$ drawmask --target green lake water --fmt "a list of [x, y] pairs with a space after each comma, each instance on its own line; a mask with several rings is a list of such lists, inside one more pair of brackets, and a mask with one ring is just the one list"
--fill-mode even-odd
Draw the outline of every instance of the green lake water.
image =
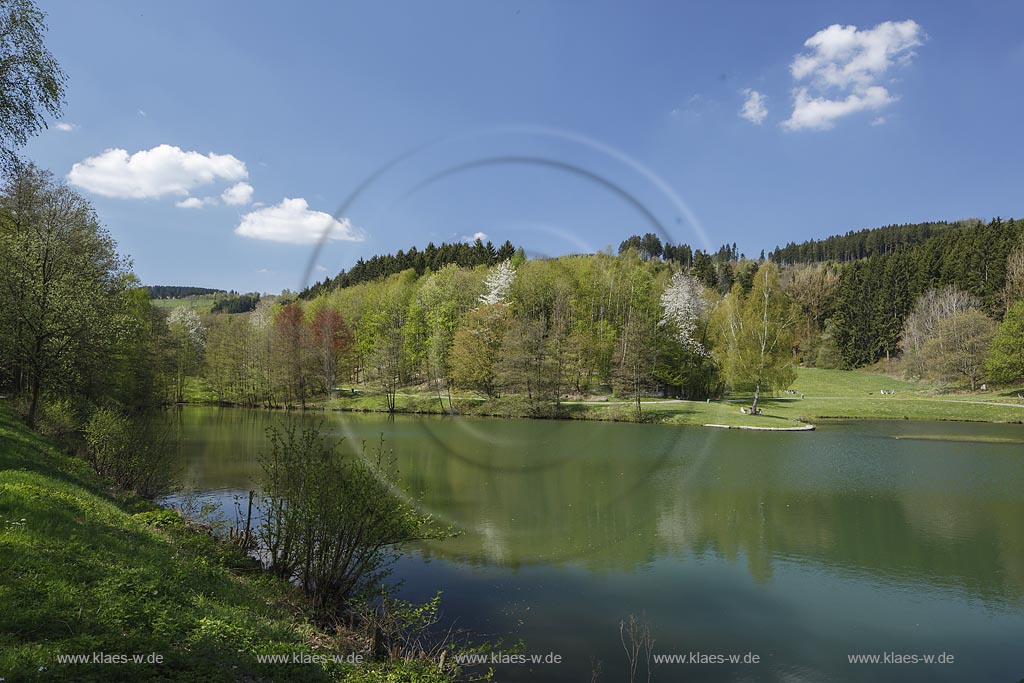
[[[654, 664], [652, 681], [990, 681], [1014, 683], [1024, 678], [1024, 451], [1022, 426], [905, 422], [833, 422], [810, 433], [772, 433], [630, 424], [365, 415], [343, 413], [289, 414], [245, 410], [189, 407], [173, 412], [181, 437], [182, 489], [213, 498], [230, 511], [232, 498], [255, 487], [266, 426], [289, 419], [323, 423], [324, 432], [353, 444], [383, 438], [398, 460], [403, 485], [422, 499], [423, 508], [462, 533], [459, 537], [411, 548], [395, 566], [405, 598], [426, 599], [442, 589], [445, 622], [486, 635], [508, 634], [524, 639], [526, 655], [559, 655], [562, 663], [494, 665], [500, 681], [590, 681], [593, 661], [601, 660], [601, 681], [628, 681], [627, 660], [619, 637], [619, 623], [633, 613], [649, 623], [656, 654], [757, 655], [758, 663]], [[849, 654], [953, 655], [947, 664], [849, 664]], [[906, 437], [947, 435], [951, 441]]]

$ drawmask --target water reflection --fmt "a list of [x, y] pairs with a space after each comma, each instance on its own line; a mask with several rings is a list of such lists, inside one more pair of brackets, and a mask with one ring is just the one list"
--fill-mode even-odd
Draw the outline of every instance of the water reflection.
[[277, 420], [296, 419], [322, 423], [325, 432], [350, 444], [366, 441], [372, 447], [382, 435], [398, 459], [403, 485], [421, 499], [425, 509], [463, 532], [460, 537], [423, 546], [423, 554], [480, 565], [575, 564], [592, 571], [630, 571], [662, 557], [715, 553], [736, 562], [743, 557], [750, 575], [759, 583], [771, 580], [773, 559], [798, 559], [894, 579], [921, 580], [971, 591], [986, 599], [1019, 598], [1024, 592], [1024, 499], [1020, 493], [1024, 464], [1012, 445], [890, 440], [892, 425], [841, 425], [812, 434], [765, 434], [618, 424], [467, 420], [473, 428], [453, 427], [453, 420], [426, 418], [383, 420], [379, 416], [277, 414], [258, 411], [191, 408], [178, 411], [185, 487], [199, 491], [244, 491], [256, 480], [265, 427]]
[[[849, 672], [842, 653], [910, 647], [948, 649], [957, 645], [965, 662], [950, 681], [1024, 674], [1016, 670], [1014, 633], [1024, 632], [1024, 462], [1014, 444], [892, 438], [910, 432], [1019, 439], [1024, 429], [1015, 425], [835, 424], [813, 433], [771, 434], [620, 424], [379, 417], [346, 414], [290, 415], [254, 411], [189, 408], [178, 412], [185, 487], [230, 498], [256, 481], [265, 427], [284, 418], [323, 422], [325, 431], [352, 444], [383, 438], [398, 459], [402, 482], [430, 512], [463, 532], [460, 537], [423, 545], [399, 565], [411, 597], [427, 597], [443, 586], [446, 609], [468, 623], [498, 632], [513, 630], [545, 648], [573, 654], [572, 664], [556, 672], [503, 671], [502, 680], [589, 680], [589, 655], [619, 652], [617, 622], [631, 612], [647, 611], [662, 647], [737, 648], [775, 653], [773, 663], [754, 672], [731, 668], [687, 673], [686, 680], [915, 680], [918, 673]], [[610, 654], [606, 680], [616, 680], [616, 657]], [[664, 681], [685, 678], [663, 671]]]

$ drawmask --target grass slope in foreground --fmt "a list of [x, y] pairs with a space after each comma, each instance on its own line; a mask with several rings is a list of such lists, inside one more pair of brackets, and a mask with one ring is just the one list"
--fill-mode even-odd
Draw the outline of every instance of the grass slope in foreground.
[[[13, 681], [413, 681], [434, 683], [449, 680], [438, 673], [402, 663], [383, 665], [258, 665], [255, 655], [267, 653], [349, 654], [344, 635], [323, 633], [298, 616], [303, 604], [290, 586], [263, 573], [247, 558], [203, 532], [187, 527], [178, 514], [139, 500], [115, 500], [81, 460], [68, 457], [18, 422], [8, 407], [0, 404], [0, 655], [0, 680]], [[163, 664], [59, 664], [57, 655], [162, 653]]]

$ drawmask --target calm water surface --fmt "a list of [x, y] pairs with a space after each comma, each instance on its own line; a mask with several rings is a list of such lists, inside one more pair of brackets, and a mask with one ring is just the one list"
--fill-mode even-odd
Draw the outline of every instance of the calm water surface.
[[[323, 422], [323, 431], [353, 443], [383, 439], [397, 457], [404, 485], [421, 497], [424, 509], [463, 532], [458, 538], [416, 546], [396, 567], [406, 598], [425, 599], [442, 589], [445, 618], [480, 633], [521, 636], [529, 654], [559, 653], [563, 664], [495, 666], [501, 681], [591, 681], [592, 661], [601, 660], [602, 681], [629, 681], [618, 626], [629, 614], [644, 615], [655, 640], [654, 653], [756, 654], [759, 664], [655, 664], [654, 681], [999, 681], [1017, 683], [1024, 674], [1024, 426], [896, 422], [831, 423], [812, 433], [763, 433], [645, 425], [365, 415], [334, 413], [301, 416], [236, 409], [184, 408], [174, 414], [181, 431], [182, 487], [227, 502], [255, 485], [266, 426], [289, 419]], [[953, 654], [952, 665], [848, 664], [848, 653]], [[949, 435], [955, 442], [906, 437]]]

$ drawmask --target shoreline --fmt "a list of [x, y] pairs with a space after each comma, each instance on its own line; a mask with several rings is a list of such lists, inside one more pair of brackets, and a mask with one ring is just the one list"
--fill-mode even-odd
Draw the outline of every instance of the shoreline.
[[731, 429], [762, 431], [782, 431], [786, 432], [813, 431], [817, 428], [815, 425], [809, 423], [801, 427], [766, 427], [760, 426], [728, 425], [707, 423], [701, 426], [708, 428]]
[[[642, 419], [637, 420], [634, 413], [601, 415], [598, 411], [611, 411], [623, 405], [636, 405], [632, 403], [586, 402], [579, 401], [562, 403], [578, 410], [558, 415], [532, 415], [500, 410], [457, 410], [450, 412], [437, 409], [436, 405], [400, 406], [392, 413], [398, 415], [427, 415], [461, 417], [482, 417], [500, 419], [559, 420], [645, 424], [722, 429], [744, 429], [752, 431], [815, 431], [822, 423], [861, 420], [895, 422], [899, 421], [992, 424], [1024, 424], [1024, 405], [1001, 404], [943, 399], [901, 399], [902, 405], [922, 403], [962, 404], [966, 406], [993, 406], [1021, 410], [1020, 419], [999, 419], [995, 416], [985, 419], [968, 416], [940, 416], [904, 411], [899, 414], [845, 414], [800, 416], [764, 415], [767, 419], [789, 422], [786, 426], [751, 424], [745, 420], [731, 420], [731, 409], [717, 419], [701, 420], [701, 413], [658, 410], [659, 406], [717, 407], [720, 413], [737, 405], [734, 399], [711, 403], [678, 399], [643, 403], [645, 410]], [[389, 410], [371, 405], [331, 405], [326, 402], [312, 402], [304, 406], [247, 406], [243, 404], [218, 402], [186, 402], [170, 405], [245, 408], [261, 410], [291, 412], [315, 412], [319, 411], [388, 414]], [[456, 399], [456, 406], [461, 400], [465, 407], [482, 407], [483, 399]], [[816, 397], [808, 400], [836, 400], [844, 397]]]

